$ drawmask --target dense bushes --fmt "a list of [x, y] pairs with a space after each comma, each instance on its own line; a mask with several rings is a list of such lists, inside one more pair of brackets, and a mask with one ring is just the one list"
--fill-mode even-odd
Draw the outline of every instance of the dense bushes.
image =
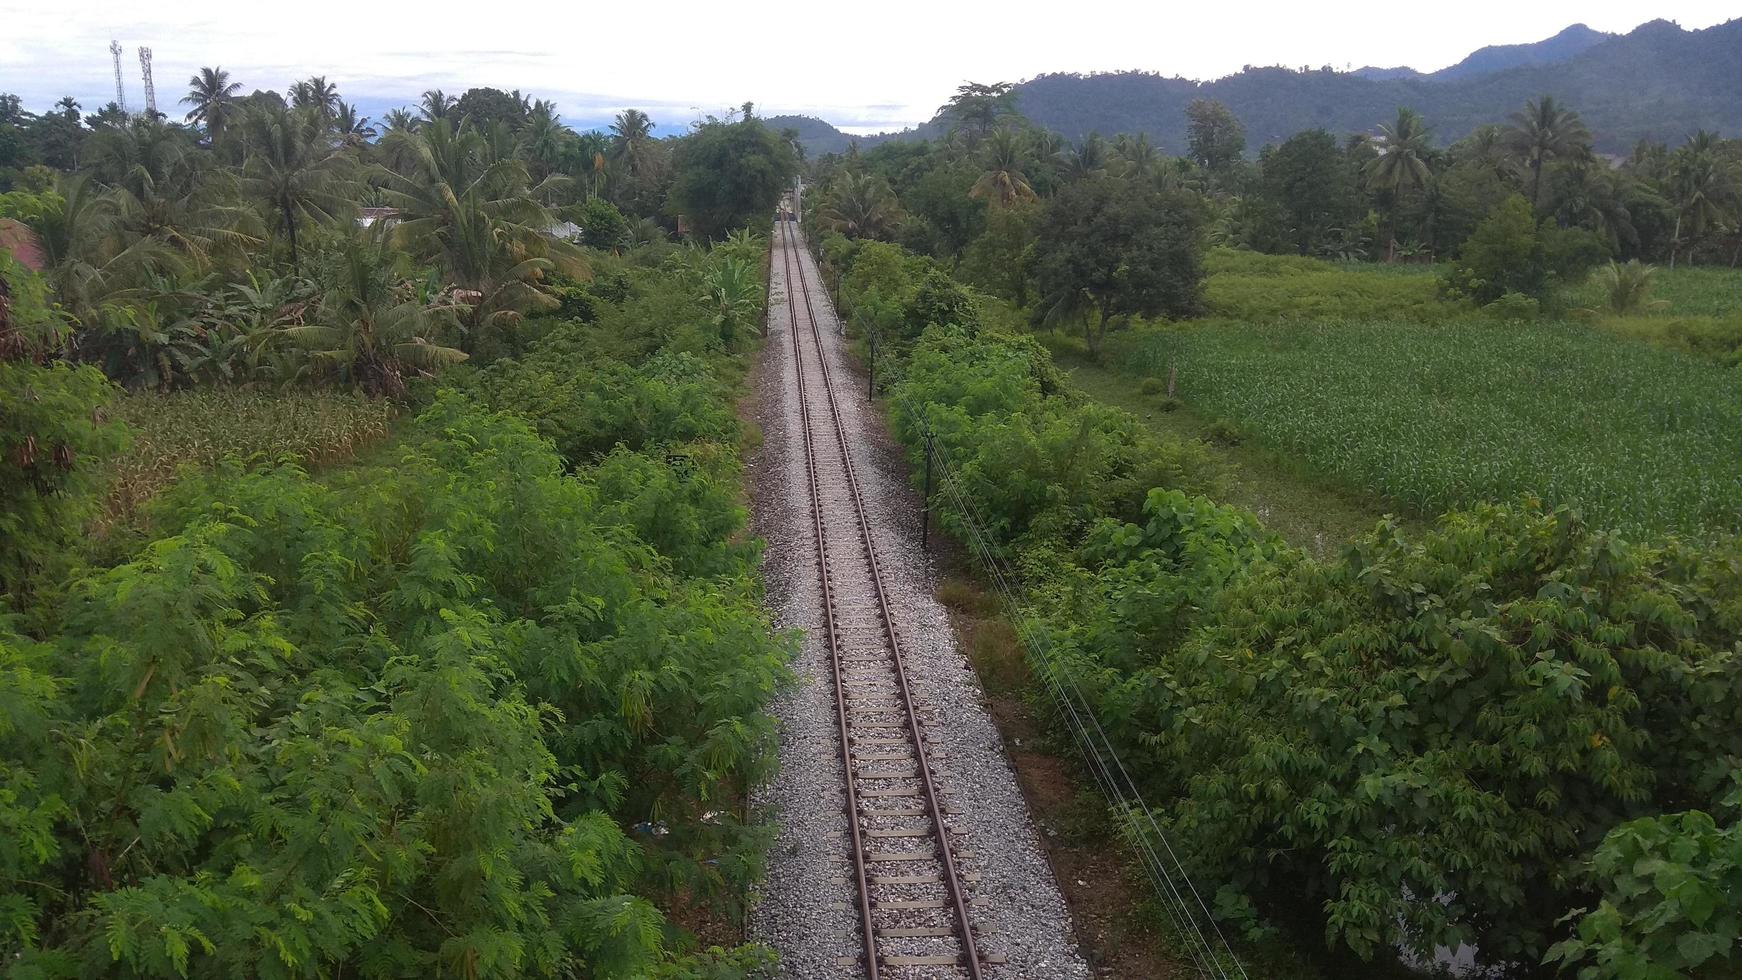
[[97, 369], [38, 359], [50, 348], [50, 339], [63, 325], [47, 305], [42, 281], [0, 253], [0, 614], [23, 609], [35, 588], [50, 587], [69, 571], [70, 545], [80, 537], [81, 523], [94, 512], [93, 488], [98, 484], [101, 459], [121, 445], [124, 436], [117, 426], [106, 424], [103, 412], [113, 396], [112, 388]]
[[1479, 224], [1460, 250], [1458, 261], [1444, 281], [1449, 294], [1471, 298], [1479, 305], [1486, 305], [1513, 293], [1543, 301], [1553, 299], [1560, 285], [1581, 283], [1589, 271], [1609, 255], [1609, 249], [1597, 235], [1583, 229], [1558, 227], [1552, 219], [1538, 220], [1534, 211], [1522, 196], [1512, 195]]
[[[1555, 960], [1581, 964], [1589, 977], [1670, 976], [1615, 968], [1617, 955], [1660, 966], [1728, 963], [1720, 926], [1742, 913], [1729, 835], [1705, 818], [1662, 814], [1716, 810], [1742, 763], [1742, 554], [1735, 541], [1642, 543], [1590, 526], [1574, 510], [1526, 501], [1450, 512], [1419, 536], [1386, 522], [1322, 563], [1289, 548], [1249, 515], [1193, 495], [1207, 483], [1184, 449], [1144, 445], [1112, 418], [1077, 403], [1033, 342], [943, 328], [928, 330], [911, 352], [891, 406], [897, 434], [918, 460], [927, 421], [997, 547], [1014, 559], [1049, 653], [1033, 667], [1062, 672], [1083, 693], [1218, 915], [1260, 932], [1284, 925], [1342, 955], [1380, 961], [1469, 943], [1501, 975], [1534, 976], [1558, 939]], [[1276, 356], [1324, 364], [1279, 331]], [[1165, 463], [1159, 472], [1130, 467], [1120, 448], [1141, 445], [1135, 459]]]
[[[1219, 471], [1201, 446], [1156, 442], [1133, 416], [1073, 394], [1041, 345], [1031, 339], [992, 335], [974, 336], [956, 327], [929, 330], [904, 365], [902, 382], [895, 387], [894, 420], [897, 434], [919, 461], [923, 453], [923, 431], [928, 428], [947, 452], [968, 497], [977, 503], [999, 542], [1068, 540], [1103, 513], [1135, 520], [1149, 489], [1160, 484], [1204, 491], [1218, 484]], [[959, 519], [946, 508], [945, 523]]]
[[[147, 506], [158, 538], [119, 564], [73, 581], [60, 630], [25, 635], [17, 621], [0, 619], [0, 954], [20, 976], [463, 976], [740, 977], [767, 958], [758, 948], [703, 951], [660, 907], [698, 906], [724, 921], [759, 868], [768, 829], [742, 819], [744, 791], [773, 764], [773, 727], [764, 705], [785, 676], [786, 638], [772, 632], [756, 600], [755, 546], [738, 540], [737, 465], [724, 357], [665, 347], [704, 317], [688, 282], [669, 269], [640, 276], [635, 287], [655, 306], [688, 314], [652, 337], [634, 335], [644, 320], [624, 314], [596, 337], [572, 323], [500, 373], [555, 379], [565, 363], [586, 377], [575, 400], [522, 399], [502, 414], [480, 405], [470, 383], [438, 392], [382, 458], [314, 478], [294, 464], [223, 463], [216, 471], [189, 472]], [[680, 362], [701, 426], [599, 408], [640, 399], [671, 362]], [[626, 357], [592, 373], [564, 341]], [[577, 455], [566, 458], [536, 431], [555, 422]]]
[[[1555, 921], [1579, 900], [1579, 863], [1609, 828], [1631, 816], [1715, 801], [1742, 760], [1742, 686], [1736, 683], [1742, 565], [1733, 551], [1700, 552], [1681, 545], [1643, 548], [1592, 530], [1571, 513], [1524, 505], [1450, 514], [1418, 541], [1385, 525], [1325, 565], [1283, 552], [1228, 572], [1229, 523], [1182, 534], [1155, 562], [1145, 553], [1095, 566], [1087, 601], [1073, 593], [1060, 638], [1076, 671], [1095, 681], [1115, 738], [1135, 757], [1154, 798], [1164, 802], [1173, 839], [1226, 894], [1279, 917], [1322, 906], [1326, 940], [1370, 957], [1398, 943], [1426, 956], [1434, 947], [1473, 942], [1490, 962], [1536, 961], [1553, 938]], [[1132, 596], [1188, 592], [1198, 586], [1196, 628], [1183, 638], [1154, 630], [1155, 609]]]

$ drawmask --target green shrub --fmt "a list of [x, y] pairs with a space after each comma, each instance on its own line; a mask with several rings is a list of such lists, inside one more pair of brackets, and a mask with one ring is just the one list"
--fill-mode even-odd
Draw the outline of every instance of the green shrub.
[[[646, 893], [731, 899], [757, 867], [765, 831], [740, 824], [720, 802], [767, 773], [773, 726], [763, 707], [782, 675], [785, 653], [745, 588], [676, 579], [635, 535], [601, 518], [595, 489], [562, 475], [563, 461], [521, 421], [480, 412], [449, 393], [420, 419], [394, 465], [356, 469], [322, 487], [291, 466], [244, 473], [237, 465], [180, 483], [159, 501], [161, 525], [174, 531], [120, 566], [82, 581], [76, 617], [53, 651], [0, 635], [0, 677], [31, 683], [22, 711], [0, 698], [7, 792], [0, 795], [0, 826], [30, 828], [31, 850], [0, 848], [9, 914], [0, 949], [14, 968], [55, 976], [123, 969], [133, 976], [242, 976], [294, 954], [298, 970], [382, 977], [444, 972], [463, 962], [479, 977], [688, 974], [702, 967], [667, 942], [668, 926]], [[670, 829], [659, 841], [632, 841], [622, 828], [658, 818]]]
[[1490, 318], [1505, 323], [1531, 323], [1539, 319], [1541, 314], [1541, 305], [1539, 300], [1534, 297], [1515, 292], [1507, 292], [1482, 307], [1482, 312]]
[[1226, 448], [1240, 445], [1243, 440], [1243, 436], [1238, 427], [1229, 421], [1222, 419], [1218, 419], [1206, 426], [1201, 435], [1202, 440], [1212, 445]]
[[1130, 770], [1138, 774], [1179, 853], [1193, 855], [1193, 871], [1268, 914], [1289, 919], [1320, 909], [1326, 939], [1364, 957], [1385, 956], [1395, 944], [1427, 956], [1436, 947], [1472, 943], [1488, 962], [1539, 959], [1558, 933], [1554, 921], [1579, 900], [1579, 865], [1605, 832], [1622, 820], [1695, 800], [1715, 802], [1742, 758], [1741, 710], [1742, 552], [1630, 544], [1586, 526], [1575, 514], [1527, 505], [1451, 513], [1419, 540], [1384, 524], [1335, 562], [1320, 564], [1281, 549], [1246, 516], [1175, 498], [1152, 499], [1149, 526], [1102, 529], [1080, 549], [1077, 572], [1050, 615], [1062, 663], [1087, 693]]
[[[1638, 819], [1615, 828], [1605, 836], [1591, 863], [1602, 888], [1602, 902], [1593, 911], [1575, 910], [1568, 918], [1579, 916], [1574, 937], [1553, 946], [1545, 961], [1561, 963], [1581, 980], [1651, 980], [1658, 977], [1724, 978], [1742, 974], [1742, 821], [1721, 828], [1708, 813], [1695, 811]], [[1724, 805], [1733, 814], [1742, 802], [1742, 794], [1731, 794]]]
[[1561, 283], [1580, 283], [1592, 267], [1608, 257], [1607, 246], [1591, 232], [1575, 228], [1561, 229], [1548, 218], [1538, 225], [1533, 208], [1520, 195], [1512, 195], [1480, 223], [1462, 247], [1457, 262], [1444, 281], [1446, 290], [1452, 295], [1472, 298], [1480, 307], [1488, 305], [1508, 293], [1517, 293], [1544, 301], [1551, 299]]
[[[967, 497], [977, 502], [999, 542], [1025, 539], [1029, 545], [1061, 537], [1067, 540], [1104, 513], [1136, 518], [1150, 489], [1160, 486], [1205, 490], [1220, 482], [1220, 470], [1200, 445], [1158, 441], [1130, 414], [1077, 397], [1068, 389], [1045, 349], [1031, 339], [982, 334], [975, 337], [957, 328], [929, 331], [914, 348], [895, 390], [895, 432], [918, 463], [923, 457], [923, 427], [928, 425], [951, 458]], [[945, 510], [945, 522], [959, 519]]]
[[117, 392], [99, 370], [58, 361], [37, 362], [53, 350], [62, 325], [48, 309], [43, 281], [0, 253], [0, 377], [0, 558], [0, 612], [26, 608], [34, 590], [50, 586], [67, 573], [85, 524], [95, 513], [103, 458], [125, 441], [120, 427], [104, 423], [104, 410]]

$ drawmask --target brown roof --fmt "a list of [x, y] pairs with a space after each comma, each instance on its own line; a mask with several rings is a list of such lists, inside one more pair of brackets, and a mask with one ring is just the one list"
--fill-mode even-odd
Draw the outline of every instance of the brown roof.
[[0, 218], [0, 249], [8, 253], [23, 266], [35, 272], [43, 272], [48, 264], [35, 234], [29, 227], [14, 219]]

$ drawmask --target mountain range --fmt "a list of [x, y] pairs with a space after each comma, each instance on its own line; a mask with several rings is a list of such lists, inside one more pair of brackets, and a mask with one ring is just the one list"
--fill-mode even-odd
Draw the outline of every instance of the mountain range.
[[[1185, 106], [1197, 98], [1226, 103], [1246, 128], [1249, 154], [1307, 128], [1322, 127], [1334, 133], [1372, 132], [1404, 105], [1422, 112], [1441, 145], [1462, 137], [1481, 124], [1502, 122], [1529, 99], [1548, 94], [1582, 114], [1600, 152], [1625, 155], [1639, 138], [1677, 143], [1699, 128], [1742, 137], [1742, 18], [1691, 32], [1663, 19], [1646, 23], [1625, 34], [1605, 34], [1578, 23], [1536, 44], [1486, 46], [1449, 68], [1427, 74], [1406, 68], [1365, 68], [1348, 71], [1252, 67], [1208, 83], [1142, 71], [1090, 74], [1043, 74], [1016, 85], [1016, 105], [1031, 121], [1075, 141], [1088, 133], [1146, 133], [1170, 153], [1182, 152], [1186, 143]], [[797, 128], [809, 154], [841, 152], [856, 138], [863, 148], [886, 139], [936, 138], [949, 130], [941, 116], [904, 133], [855, 138], [809, 117], [775, 117], [769, 124]]]

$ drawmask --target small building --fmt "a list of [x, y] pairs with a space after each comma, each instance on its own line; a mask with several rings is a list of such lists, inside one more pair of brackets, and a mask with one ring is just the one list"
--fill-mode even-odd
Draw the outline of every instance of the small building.
[[36, 273], [44, 272], [48, 264], [35, 232], [28, 226], [16, 219], [0, 218], [0, 252], [5, 252], [21, 265]]

